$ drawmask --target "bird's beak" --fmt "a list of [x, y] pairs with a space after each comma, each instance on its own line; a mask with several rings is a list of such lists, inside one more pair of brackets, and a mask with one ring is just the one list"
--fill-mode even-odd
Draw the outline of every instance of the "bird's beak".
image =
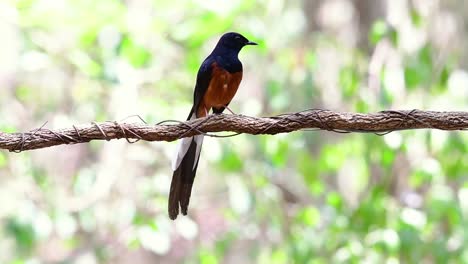
[[257, 43], [250, 41], [249, 41], [244, 45], [259, 45]]

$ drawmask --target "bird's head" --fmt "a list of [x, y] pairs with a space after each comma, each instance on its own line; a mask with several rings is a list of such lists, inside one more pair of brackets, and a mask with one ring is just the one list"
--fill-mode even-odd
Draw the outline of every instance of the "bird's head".
[[258, 45], [257, 43], [250, 41], [246, 38], [240, 34], [235, 32], [228, 32], [230, 33], [225, 33], [220, 39], [218, 45], [219, 46], [220, 46], [238, 51], [240, 51], [244, 46], [251, 45]]

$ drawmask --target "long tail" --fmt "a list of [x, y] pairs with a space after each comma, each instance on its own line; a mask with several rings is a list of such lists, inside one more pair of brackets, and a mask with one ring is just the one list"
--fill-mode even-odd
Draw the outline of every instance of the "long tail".
[[[172, 220], [176, 219], [179, 213], [179, 205], [183, 215], [186, 215], [190, 199], [192, 187], [196, 173], [203, 140], [203, 135], [198, 135], [193, 137], [181, 139], [178, 147], [177, 154], [172, 163], [173, 175], [171, 183], [168, 206], [168, 210], [169, 216]], [[189, 120], [195, 118], [195, 114], [192, 111], [188, 119]]]

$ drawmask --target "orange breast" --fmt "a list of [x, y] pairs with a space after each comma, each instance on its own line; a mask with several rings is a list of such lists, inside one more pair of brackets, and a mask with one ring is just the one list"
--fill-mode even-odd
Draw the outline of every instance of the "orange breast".
[[212, 73], [212, 78], [210, 82], [206, 92], [199, 106], [197, 113], [197, 117], [201, 117], [205, 116], [213, 107], [217, 108], [226, 106], [232, 99], [236, 93], [240, 83], [242, 79], [242, 71], [234, 73], [230, 73], [218, 66], [214, 62]]

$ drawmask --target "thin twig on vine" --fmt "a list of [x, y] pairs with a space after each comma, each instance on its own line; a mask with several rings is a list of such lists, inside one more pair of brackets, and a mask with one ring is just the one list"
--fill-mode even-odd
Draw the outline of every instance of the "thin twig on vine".
[[[183, 122], [175, 120], [166, 120], [154, 125], [149, 125], [145, 123], [129, 123], [112, 121], [99, 123], [95, 122], [83, 125], [74, 125], [70, 128], [51, 130], [42, 126], [29, 132], [21, 133], [0, 133], [0, 148], [14, 152], [36, 149], [65, 144], [85, 143], [94, 140], [126, 139], [130, 144], [140, 140], [153, 141], [170, 141], [199, 134], [215, 137], [229, 137], [244, 133], [253, 135], [287, 133], [300, 130], [326, 130], [341, 133], [362, 132], [373, 133], [381, 135], [397, 130], [420, 129], [457, 130], [468, 130], [468, 112], [457, 111], [447, 112], [411, 110], [389, 110], [371, 114], [354, 113], [315, 109], [310, 109], [299, 112], [283, 114], [276, 116], [259, 118], [242, 115], [210, 115], [204, 118]], [[226, 135], [218, 135], [213, 133], [223, 131], [235, 132], [234, 134]]]

